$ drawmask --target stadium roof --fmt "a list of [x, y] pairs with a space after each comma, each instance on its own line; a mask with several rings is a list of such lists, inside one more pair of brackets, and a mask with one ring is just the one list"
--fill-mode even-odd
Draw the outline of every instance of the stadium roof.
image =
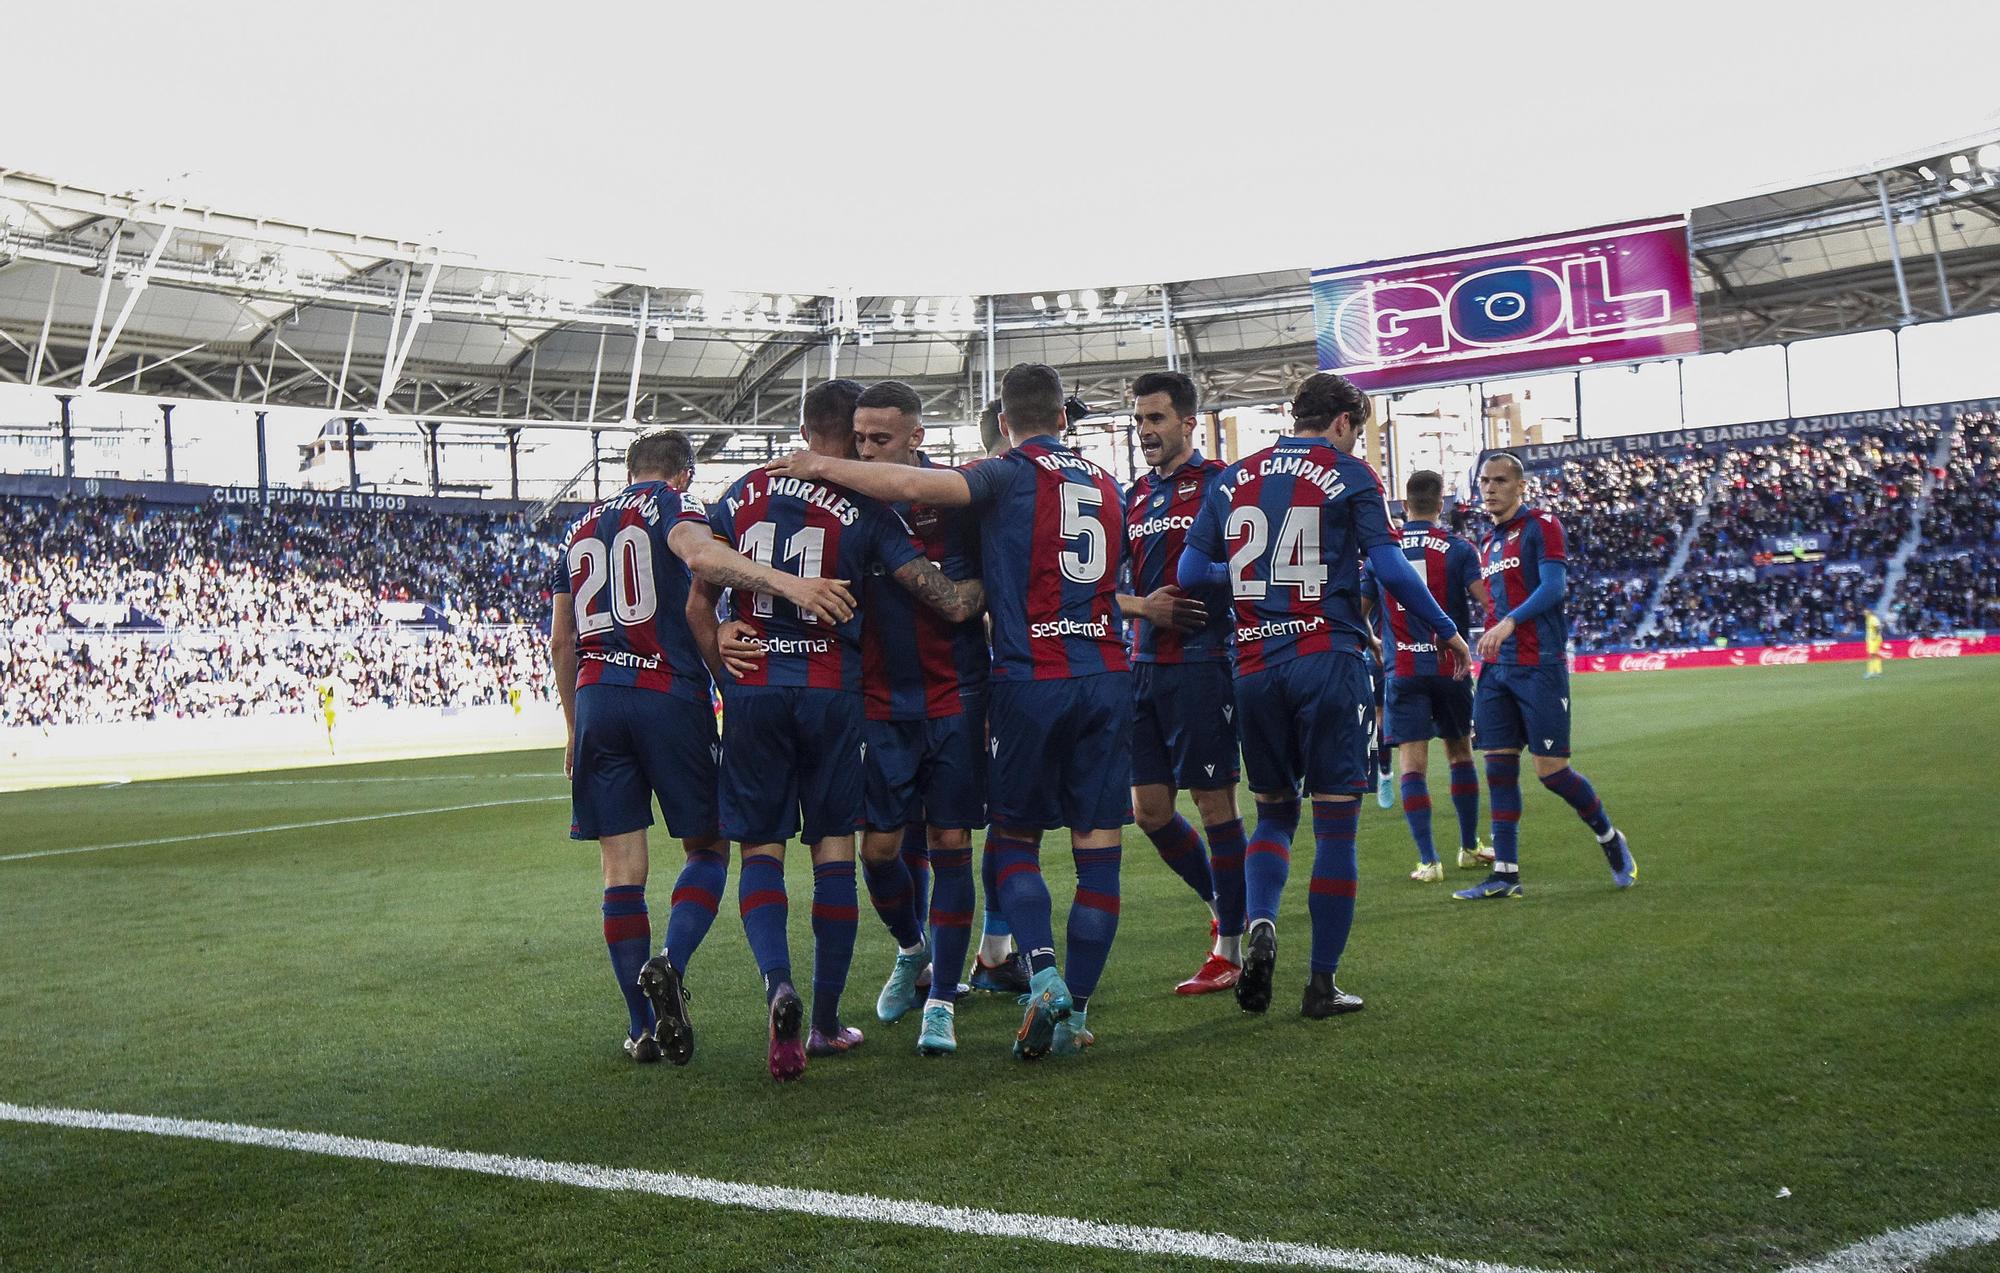
[[[618, 11], [588, 31], [451, 15], [396, 22], [397, 56], [339, 61], [314, 79], [313, 22], [262, 8], [207, 26], [184, 15], [124, 16], [118, 38], [81, 45], [53, 12], [21, 15], [10, 42], [50, 54], [23, 60], [11, 89], [80, 111], [63, 128], [19, 131], [0, 155], [0, 379], [437, 417], [704, 421], [720, 434], [785, 419], [802, 380], [828, 372], [912, 380], [943, 414], [968, 415], [983, 397], [989, 288], [998, 366], [1033, 358], [1063, 366], [1093, 402], [1116, 401], [1135, 372], [1177, 356], [1216, 405], [1281, 398], [1314, 364], [1306, 269], [1690, 207], [1709, 350], [1995, 308], [2000, 278], [2000, 197], [1988, 172], [1937, 166], [2000, 133], [1978, 76], [1930, 75], [1920, 94], [1855, 93], [1852, 69], [1879, 61], [1875, 33], [1730, 9], [1725, 43], [1685, 12], [1647, 32], [1643, 58], [1609, 56], [1599, 8], [1471, 9], [1446, 33], [1428, 16], [1297, 7], [1214, 16], [1181, 6], [1008, 7], [1008, 20], [976, 23], [948, 7], [856, 4], [785, 12], [789, 41], [766, 39], [773, 12]], [[2000, 17], [1989, 5], [1933, 14], [1973, 45]], [[298, 79], [263, 110], [244, 98], [240, 69]], [[1393, 93], [1369, 71], [1368, 48], [1402, 49]], [[663, 64], [621, 69], [618, 47], [659, 50]], [[1884, 225], [1885, 204], [1903, 257], [1900, 291]], [[1822, 74], [1775, 77], [1777, 52]], [[1292, 47], [1312, 50], [1296, 75], [1281, 65]], [[64, 95], [84, 67], [91, 92]], [[365, 26], [367, 3], [339, 20]]]

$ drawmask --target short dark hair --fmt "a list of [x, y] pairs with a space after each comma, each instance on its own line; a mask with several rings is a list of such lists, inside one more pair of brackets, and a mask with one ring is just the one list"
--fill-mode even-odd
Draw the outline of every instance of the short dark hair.
[[1036, 363], [1021, 363], [1013, 366], [1005, 374], [1001, 383], [1002, 409], [1013, 429], [1030, 429], [1038, 433], [1054, 433], [1065, 425], [1064, 391], [1060, 375], [1052, 366]]
[[1151, 394], [1162, 393], [1168, 395], [1177, 415], [1182, 418], [1192, 417], [1198, 411], [1198, 397], [1195, 385], [1190, 376], [1175, 370], [1145, 372], [1134, 381], [1132, 391], [1134, 400]]
[[1406, 482], [1405, 491], [1406, 506], [1412, 511], [1420, 510], [1429, 513], [1435, 513], [1441, 508], [1443, 485], [1443, 479], [1440, 473], [1430, 470], [1420, 470], [1411, 474]]
[[858, 381], [843, 378], [831, 380], [815, 386], [806, 393], [803, 404], [804, 426], [811, 436], [824, 439], [845, 437], [852, 433], [855, 406], [865, 389]]
[[1315, 431], [1322, 431], [1330, 426], [1332, 420], [1344, 413], [1358, 432], [1371, 415], [1372, 405], [1368, 397], [1348, 379], [1335, 373], [1321, 372], [1308, 377], [1292, 401], [1292, 415], [1297, 424]]
[[1525, 467], [1519, 456], [1510, 451], [1499, 450], [1487, 453], [1481, 460], [1481, 467], [1490, 462], [1499, 461], [1511, 466], [1518, 477], [1525, 478]]
[[694, 460], [693, 448], [688, 439], [678, 431], [665, 427], [653, 427], [645, 430], [632, 440], [626, 451], [626, 467], [633, 474], [655, 474], [665, 477], [674, 477], [693, 468]]
[[922, 410], [922, 401], [916, 391], [906, 382], [891, 380], [876, 383], [867, 387], [855, 401], [854, 408], [892, 408], [912, 418], [920, 418]]

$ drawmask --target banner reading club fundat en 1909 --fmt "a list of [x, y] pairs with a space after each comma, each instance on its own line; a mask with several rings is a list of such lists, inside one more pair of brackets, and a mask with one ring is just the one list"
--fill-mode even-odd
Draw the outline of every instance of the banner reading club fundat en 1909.
[[1674, 216], [1449, 252], [1312, 272], [1319, 365], [1376, 391], [1697, 353], [1700, 343], [1685, 216]]

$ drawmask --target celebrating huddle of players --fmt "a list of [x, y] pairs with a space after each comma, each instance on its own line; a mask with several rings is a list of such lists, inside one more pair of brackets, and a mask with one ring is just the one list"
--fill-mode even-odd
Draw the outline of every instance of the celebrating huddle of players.
[[[1304, 793], [1312, 802], [1309, 971], [1300, 1011], [1322, 1019], [1364, 1006], [1334, 983], [1355, 910], [1357, 817], [1377, 722], [1369, 659], [1386, 664], [1385, 737], [1402, 748], [1404, 808], [1423, 861], [1412, 879], [1440, 880], [1424, 778], [1430, 737], [1445, 741], [1461, 823], [1460, 866], [1481, 863], [1471, 733], [1485, 752], [1494, 828], [1492, 875], [1456, 898], [1518, 898], [1519, 751], [1592, 828], [1621, 888], [1637, 870], [1588, 782], [1569, 767], [1563, 531], [1551, 516], [1522, 506], [1524, 474], [1511, 454], [1488, 458], [1478, 480], [1494, 526], [1478, 557], [1435, 522], [1442, 483], [1416, 474], [1400, 540], [1377, 475], [1353, 453], [1371, 406], [1339, 375], [1313, 375], [1292, 401], [1293, 434], [1231, 465], [1192, 449], [1195, 386], [1177, 371], [1142, 375], [1134, 386], [1136, 432], [1151, 470], [1122, 492], [1109, 473], [1063, 444], [1065, 393], [1052, 367], [1022, 363], [1002, 380], [999, 453], [959, 469], [923, 457], [920, 398], [906, 384], [829, 381], [805, 396], [804, 449], [743, 476], [708, 508], [685, 494], [695, 470], [687, 440], [664, 428], [645, 432], [627, 450], [629, 486], [573, 525], [554, 582], [551, 652], [568, 723], [574, 837], [601, 843], [604, 936], [630, 1018], [625, 1048], [635, 1060], [689, 1062], [695, 1047], [683, 979], [725, 893], [728, 841], [739, 845], [738, 908], [767, 991], [770, 1074], [783, 1081], [864, 1041], [840, 1016], [864, 888], [899, 950], [875, 1008], [890, 1023], [922, 1007], [916, 1049], [930, 1056], [957, 1050], [954, 1006], [972, 953], [972, 987], [1022, 995], [1015, 1057], [1074, 1056], [1095, 1042], [1087, 1013], [1119, 925], [1122, 828], [1133, 820], [1212, 911], [1212, 947], [1178, 994], [1231, 990], [1247, 1012], [1269, 1009], [1277, 959], [1277, 919]], [[795, 837], [812, 854], [810, 1011], [792, 972], [783, 851]], [[654, 800], [686, 853], [657, 955], [644, 895]], [[1059, 964], [1040, 852], [1045, 832], [1068, 828], [1077, 877]], [[1465, 630], [1474, 593], [1488, 612], [1476, 701]], [[982, 830], [983, 933], [973, 954], [973, 831]], [[1256, 806], [1247, 835], [1235, 793], [1244, 772]], [[1175, 810], [1178, 792], [1190, 792], [1202, 830]], [[710, 680], [724, 703], [719, 739]]]

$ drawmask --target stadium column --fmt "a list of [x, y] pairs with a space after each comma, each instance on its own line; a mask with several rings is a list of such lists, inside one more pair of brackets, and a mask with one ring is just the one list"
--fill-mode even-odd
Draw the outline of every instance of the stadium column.
[[160, 407], [162, 415], [165, 481], [170, 484], [175, 481], [175, 471], [172, 420], [174, 404], [161, 402]]
[[66, 479], [74, 478], [74, 447], [72, 411], [71, 406], [74, 395], [58, 395], [60, 416], [61, 474]]
[[267, 412], [259, 409], [255, 414], [255, 431], [257, 474], [257, 482], [260, 498], [267, 494], [268, 488]]
[[520, 500], [519, 477], [519, 448], [521, 431], [518, 427], [506, 429], [509, 473], [509, 498], [516, 501]]
[[441, 485], [439, 439], [439, 425], [435, 422], [420, 422], [419, 427], [425, 438], [426, 452], [430, 491], [434, 498], [439, 495]]
[[359, 491], [358, 462], [356, 449], [357, 427], [357, 417], [344, 417], [345, 431], [345, 446], [349, 475], [349, 491]]
[[594, 428], [589, 431], [591, 450], [591, 464], [592, 498], [593, 503], [602, 500], [600, 464], [601, 456], [601, 431]]

